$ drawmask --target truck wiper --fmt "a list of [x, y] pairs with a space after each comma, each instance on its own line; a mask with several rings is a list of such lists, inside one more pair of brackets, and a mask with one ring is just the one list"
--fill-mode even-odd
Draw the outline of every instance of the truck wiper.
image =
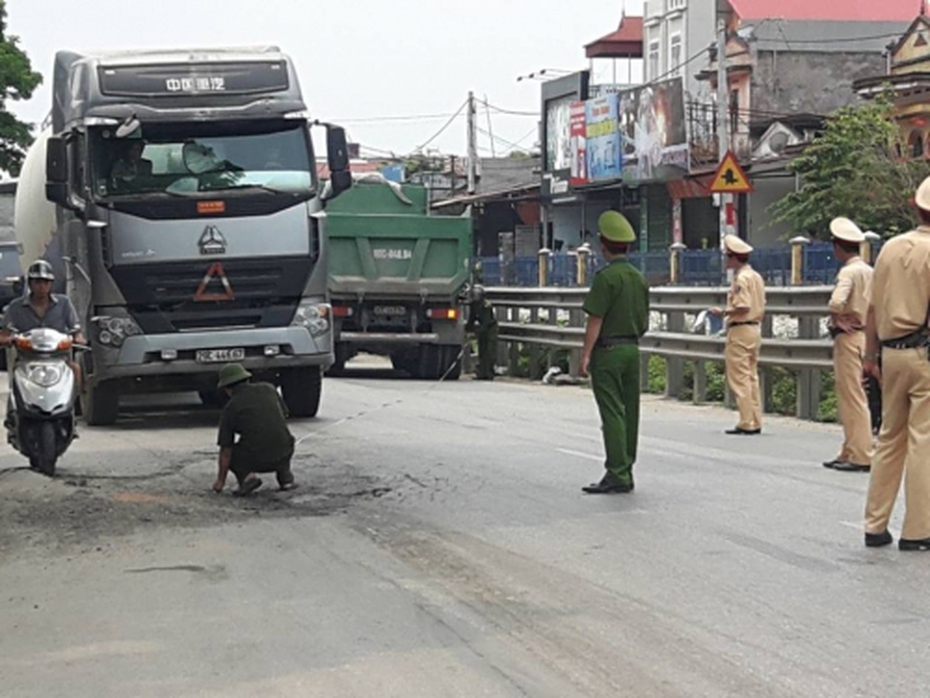
[[239, 184], [220, 187], [211, 187], [206, 189], [202, 189], [201, 192], [227, 191], [232, 190], [255, 189], [274, 194], [299, 194], [299, 192], [279, 189], [262, 184]]

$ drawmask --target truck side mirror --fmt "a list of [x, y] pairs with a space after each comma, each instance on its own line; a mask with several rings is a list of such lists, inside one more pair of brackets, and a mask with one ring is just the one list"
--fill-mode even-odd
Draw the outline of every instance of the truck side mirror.
[[332, 193], [330, 198], [334, 198], [344, 191], [352, 187], [352, 181], [345, 130], [339, 126], [327, 125], [327, 156], [330, 173], [330, 182]]
[[46, 163], [46, 199], [52, 202], [64, 206], [68, 206], [68, 179], [69, 175], [67, 161], [66, 143], [61, 137], [51, 137], [47, 140]]

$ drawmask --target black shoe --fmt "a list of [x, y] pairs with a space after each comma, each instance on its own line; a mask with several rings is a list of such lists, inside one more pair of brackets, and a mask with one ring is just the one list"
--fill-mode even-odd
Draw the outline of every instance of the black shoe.
[[280, 491], [288, 491], [296, 488], [297, 486], [293, 473], [290, 471], [285, 471], [287, 472], [277, 474], [277, 480]]
[[240, 497], [248, 496], [263, 485], [262, 480], [259, 478], [254, 476], [243, 481], [243, 483], [233, 492], [233, 496]]
[[841, 464], [844, 462], [837, 459], [836, 459], [822, 463], [823, 467], [830, 469], [832, 469], [836, 466]]
[[749, 430], [738, 427], [737, 428], [726, 430], [724, 434], [731, 435], [757, 435], [761, 434], [761, 428], [757, 429]]
[[899, 550], [904, 551], [930, 551], [930, 538], [918, 539], [903, 539], [899, 539]]
[[870, 465], [863, 465], [845, 462], [841, 462], [833, 466], [834, 470], [846, 472], [870, 472]]
[[633, 482], [627, 483], [623, 483], [617, 482], [605, 476], [601, 481], [582, 488], [583, 492], [590, 494], [602, 494], [625, 493], [633, 492], [634, 486]]
[[889, 545], [893, 542], [893, 536], [887, 529], [879, 534], [865, 533], [865, 547], [881, 547]]

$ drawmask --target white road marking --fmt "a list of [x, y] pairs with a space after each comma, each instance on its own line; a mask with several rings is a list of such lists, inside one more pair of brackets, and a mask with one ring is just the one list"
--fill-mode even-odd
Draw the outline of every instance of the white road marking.
[[556, 450], [561, 453], [599, 462], [603, 462], [604, 457], [567, 449], [558, 448], [554, 450]]

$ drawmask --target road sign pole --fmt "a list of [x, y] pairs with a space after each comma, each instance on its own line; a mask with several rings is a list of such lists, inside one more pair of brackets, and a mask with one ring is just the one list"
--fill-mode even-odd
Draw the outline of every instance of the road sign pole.
[[[729, 150], [729, 118], [728, 101], [729, 97], [728, 80], [726, 70], [726, 23], [722, 18], [718, 21], [717, 44], [717, 125], [718, 147], [720, 162], [723, 162]], [[720, 247], [723, 251], [723, 239], [729, 230], [727, 219], [727, 206], [732, 204], [732, 195], [728, 193], [721, 193], [719, 213], [720, 219]]]

